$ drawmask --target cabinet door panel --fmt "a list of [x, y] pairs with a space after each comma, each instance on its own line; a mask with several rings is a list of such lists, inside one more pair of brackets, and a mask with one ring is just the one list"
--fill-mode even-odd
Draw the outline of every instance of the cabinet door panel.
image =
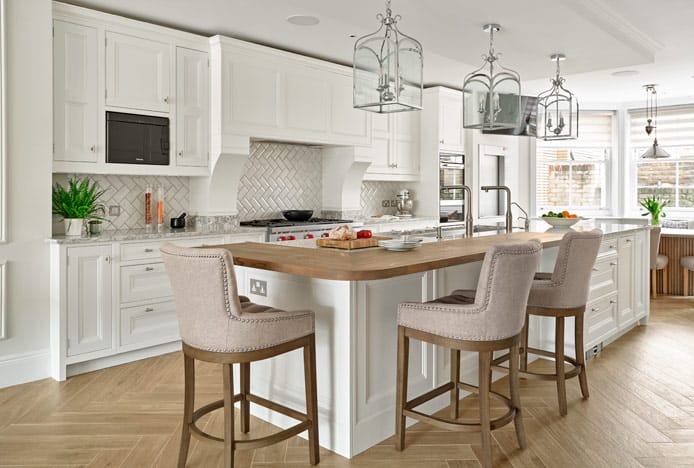
[[462, 124], [462, 97], [442, 95], [440, 101], [440, 111], [439, 118], [440, 122], [439, 133], [441, 148], [450, 150], [463, 151], [464, 147]]
[[174, 301], [156, 303], [135, 307], [129, 307], [121, 309], [120, 316], [120, 345], [135, 345], [133, 344], [150, 345], [164, 343], [180, 339]]
[[249, 58], [235, 58], [225, 57], [225, 69], [223, 75], [223, 94], [225, 101], [223, 105], [224, 112], [223, 119], [224, 132], [228, 133], [249, 132], [258, 127], [266, 127], [275, 128], [279, 127], [278, 101], [280, 81], [280, 73], [275, 69], [262, 61]]
[[331, 130], [333, 134], [346, 136], [363, 138], [364, 143], [367, 143], [370, 135], [372, 113], [353, 108], [353, 89], [351, 76], [339, 76], [333, 79], [331, 109]]
[[399, 174], [409, 174], [414, 175], [418, 173], [419, 165], [420, 143], [420, 112], [399, 112], [392, 117], [396, 119], [395, 126], [395, 135], [394, 139], [396, 159], [394, 163], [395, 172]]
[[305, 130], [325, 133], [328, 129], [329, 84], [323, 79], [318, 79], [299, 73], [287, 72], [285, 76], [285, 99], [284, 114], [286, 118], [286, 125], [288, 129]]
[[97, 162], [97, 123], [98, 117], [97, 74], [98, 70], [97, 43], [97, 29], [60, 21], [54, 21], [54, 139], [54, 161]]
[[111, 246], [93, 246], [90, 247], [69, 248], [67, 254], [67, 318], [68, 356], [108, 349], [112, 347], [112, 312], [111, 308], [112, 276], [110, 260]]
[[166, 271], [163, 263], [125, 266], [121, 266], [120, 271], [120, 275], [121, 303], [150, 300], [171, 297], [173, 293], [168, 275]]
[[177, 165], [184, 166], [206, 166], [208, 161], [209, 143], [209, 78], [208, 57], [207, 53], [178, 47], [177, 52], [177, 125], [177, 137], [176, 141], [177, 149]]
[[116, 33], [106, 31], [106, 80], [107, 92], [106, 105], [162, 112], [169, 112], [170, 90], [170, 44]]

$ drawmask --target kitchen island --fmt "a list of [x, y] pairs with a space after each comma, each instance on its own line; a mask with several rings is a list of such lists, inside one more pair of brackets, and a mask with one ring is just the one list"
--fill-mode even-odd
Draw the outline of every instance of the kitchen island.
[[[475, 288], [484, 254], [491, 245], [539, 239], [544, 247], [541, 270], [548, 271], [552, 267], [563, 232], [525, 232], [442, 241], [430, 240], [411, 252], [391, 252], [378, 248], [350, 251], [315, 248], [315, 241], [300, 241], [277, 244], [242, 243], [223, 246], [234, 255], [240, 292], [255, 302], [289, 310], [310, 309], [316, 313], [318, 396], [321, 445], [346, 457], [352, 457], [394, 433], [395, 372], [396, 364], [396, 315], [398, 303], [408, 301], [428, 301], [459, 288]], [[642, 226], [608, 224], [599, 226], [606, 234], [594, 272], [586, 321], [586, 345], [601, 347], [648, 317], [648, 270], [647, 261], [648, 231]], [[300, 353], [291, 353], [269, 361], [254, 363], [252, 369], [253, 391], [287, 405], [303, 408], [303, 369]], [[449, 377], [449, 352], [430, 344], [411, 341], [409, 395], [422, 393], [446, 382]], [[531, 346], [552, 347], [553, 322], [531, 321]], [[473, 354], [464, 354], [462, 360], [463, 380], [476, 381], [476, 361]], [[254, 407], [254, 414], [279, 426], [288, 427], [291, 420]], [[431, 412], [449, 405], [448, 395], [444, 395], [422, 407]], [[584, 224], [575, 229], [593, 229], [592, 225]], [[567, 349], [573, 349], [573, 343], [567, 338]]]

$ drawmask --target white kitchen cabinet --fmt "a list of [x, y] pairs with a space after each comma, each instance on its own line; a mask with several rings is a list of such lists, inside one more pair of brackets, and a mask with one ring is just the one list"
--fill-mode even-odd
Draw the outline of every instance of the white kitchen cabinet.
[[169, 278], [163, 263], [159, 262], [139, 265], [120, 266], [120, 302], [123, 303], [167, 298], [173, 295]]
[[111, 303], [112, 281], [112, 252], [110, 244], [98, 246], [71, 247], [67, 249], [67, 268], [66, 277], [67, 295], [67, 357], [97, 351], [110, 349], [112, 345], [112, 308]]
[[321, 74], [317, 74], [310, 70], [293, 70], [289, 68], [286, 72], [284, 78], [284, 91], [285, 101], [283, 105], [284, 122], [287, 129], [303, 132], [315, 132], [319, 135], [327, 133], [331, 94], [330, 85]]
[[97, 28], [56, 20], [53, 25], [54, 31], [53, 51], [54, 61], [53, 85], [54, 89], [54, 160], [93, 163], [97, 161], [98, 138], [97, 124], [98, 120], [98, 75]]
[[620, 325], [630, 322], [635, 318], [634, 299], [634, 288], [637, 278], [634, 274], [635, 261], [634, 254], [634, 235], [622, 237], [618, 239], [619, 264], [618, 267], [618, 287], [619, 291], [618, 300], [618, 321]]
[[171, 71], [171, 45], [167, 43], [118, 33], [111, 31], [106, 31], [106, 105], [116, 107], [168, 113], [170, 109], [171, 95], [170, 91]]
[[209, 125], [209, 62], [207, 53], [177, 46], [176, 69], [176, 143], [177, 152], [176, 164], [180, 166], [207, 166], [209, 157], [209, 142], [210, 138]]
[[420, 139], [420, 112], [413, 111], [390, 114], [375, 114], [372, 118], [372, 163], [367, 170], [364, 179], [369, 180], [396, 180], [409, 181], [418, 179], [419, 171]]
[[367, 142], [371, 136], [372, 128], [372, 119], [373, 113], [353, 108], [353, 88], [351, 75], [346, 75], [334, 74], [332, 80], [331, 93], [332, 91], [330, 120], [331, 126], [331, 133], [337, 138], [347, 138], [357, 142], [360, 141]]
[[464, 141], [462, 121], [462, 98], [460, 92], [455, 91], [442, 88], [439, 97], [439, 140], [440, 150], [454, 152], [464, 152]]
[[180, 338], [174, 301], [155, 302], [148, 304], [122, 308], [120, 315], [120, 346], [158, 344], [177, 340]]

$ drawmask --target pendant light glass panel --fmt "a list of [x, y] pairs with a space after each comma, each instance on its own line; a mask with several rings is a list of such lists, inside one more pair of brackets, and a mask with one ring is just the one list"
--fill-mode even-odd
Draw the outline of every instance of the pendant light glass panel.
[[396, 26], [400, 16], [392, 16], [388, 0], [386, 16], [380, 15], [376, 16], [382, 23], [378, 31], [359, 39], [355, 42], [353, 65], [354, 107], [378, 113], [387, 113], [422, 109], [423, 57], [421, 44], [414, 39], [401, 33]]
[[560, 76], [559, 62], [565, 58], [562, 54], [552, 55], [551, 59], [556, 62], [557, 66], [555, 78], [551, 79], [552, 88], [538, 95], [538, 137], [548, 141], [574, 139], [578, 138], [579, 116], [579, 106], [576, 97], [569, 91], [563, 87], [564, 78]]
[[495, 52], [493, 46], [493, 34], [501, 29], [498, 25], [486, 25], [484, 30], [490, 32], [490, 49], [488, 55], [484, 56], [485, 63], [482, 67], [466, 76], [463, 86], [463, 128], [479, 129], [484, 131], [506, 129], [519, 127], [521, 122], [521, 96], [520, 77], [517, 72], [503, 67], [497, 62], [499, 57]]

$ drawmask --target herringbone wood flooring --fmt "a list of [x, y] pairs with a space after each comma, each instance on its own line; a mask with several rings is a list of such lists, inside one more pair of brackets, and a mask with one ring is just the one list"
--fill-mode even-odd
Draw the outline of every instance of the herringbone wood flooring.
[[[694, 299], [660, 298], [653, 303], [650, 326], [637, 328], [605, 349], [601, 356], [589, 362], [590, 400], [581, 400], [577, 380], [568, 382], [569, 415], [561, 419], [558, 414], [555, 385], [551, 382], [520, 381], [529, 448], [519, 451], [512, 426], [493, 432], [495, 465], [501, 467], [668, 467], [694, 464]], [[0, 466], [173, 467], [177, 457], [182, 406], [183, 376], [181, 355], [176, 353], [79, 376], [62, 383], [46, 380], [0, 390]], [[406, 451], [398, 453], [389, 439], [349, 461], [323, 450], [321, 466], [461, 468], [478, 467], [479, 434], [445, 432], [420, 424], [408, 431]], [[236, 467], [308, 467], [308, 452], [303, 439], [295, 438], [284, 443], [251, 452], [237, 452]], [[197, 405], [217, 399], [221, 396], [221, 371], [214, 366], [198, 364]], [[188, 467], [221, 467], [222, 453], [219, 448], [192, 441]], [[205, 428], [221, 435], [221, 413], [206, 417]], [[267, 423], [253, 419], [252, 436], [273, 430]], [[474, 411], [476, 400], [468, 396], [462, 406]], [[494, 386], [506, 392], [505, 379]], [[536, 362], [536, 369], [548, 363]]]

